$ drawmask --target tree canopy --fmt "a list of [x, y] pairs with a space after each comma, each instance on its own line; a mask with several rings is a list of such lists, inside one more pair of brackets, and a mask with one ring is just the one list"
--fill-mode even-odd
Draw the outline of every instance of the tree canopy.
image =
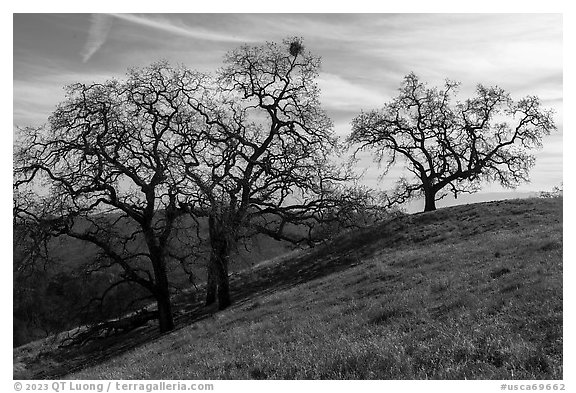
[[[330, 120], [320, 105], [318, 87], [315, 83], [321, 60], [307, 51], [300, 39], [291, 37], [283, 42], [241, 47], [228, 53], [223, 67], [213, 76], [159, 62], [145, 68], [131, 70], [126, 79], [89, 84], [77, 83], [68, 87], [66, 100], [57, 107], [44, 128], [24, 128], [14, 158], [15, 219], [20, 223], [33, 222], [51, 237], [65, 236], [91, 244], [99, 250], [99, 257], [85, 263], [86, 272], [114, 269], [121, 271], [120, 279], [112, 283], [106, 292], [120, 285], [135, 283], [146, 289], [156, 301], [161, 331], [173, 329], [168, 271], [171, 265], [186, 266], [198, 257], [198, 244], [203, 241], [210, 251], [206, 303], [217, 301], [222, 309], [231, 303], [228, 285], [228, 271], [230, 255], [239, 241], [258, 233], [293, 242], [312, 241], [318, 223], [341, 222], [355, 213], [367, 199], [367, 194], [351, 185], [355, 177], [348, 166], [334, 164], [332, 159], [342, 152]], [[201, 220], [207, 223], [207, 233], [200, 233]], [[293, 230], [299, 226], [306, 230]]]
[[[341, 152], [330, 121], [319, 101], [319, 89], [315, 82], [320, 65], [320, 59], [307, 51], [299, 38], [290, 38], [280, 44], [271, 43], [255, 46], [245, 45], [227, 54], [224, 65], [212, 82], [208, 100], [205, 95], [190, 99], [194, 109], [205, 118], [205, 134], [186, 134], [190, 145], [201, 145], [200, 154], [186, 164], [188, 176], [195, 182], [208, 215], [212, 253], [209, 265], [207, 303], [215, 301], [217, 291], [220, 308], [224, 308], [230, 303], [227, 280], [228, 262], [231, 250], [239, 240], [257, 233], [263, 233], [275, 238], [297, 242], [310, 240], [312, 230], [317, 223], [340, 218], [360, 203], [363, 195], [344, 192], [353, 176], [350, 168], [331, 162]], [[287, 229], [290, 225], [307, 227], [307, 235], [297, 237]], [[193, 214], [202, 214], [191, 209]]]
[[[157, 301], [162, 331], [170, 330], [173, 326], [170, 308], [167, 268], [168, 261], [181, 262], [194, 250], [173, 246], [182, 222], [178, 219], [186, 213], [178, 207], [189, 197], [182, 190], [189, 188], [190, 183], [183, 173], [180, 157], [195, 149], [178, 135], [196, 132], [197, 118], [187, 107], [184, 93], [197, 88], [202, 76], [185, 69], [174, 69], [161, 62], [147, 68], [131, 71], [125, 81], [111, 81], [87, 85], [78, 83], [68, 87], [66, 100], [54, 111], [47, 126], [41, 129], [25, 128], [15, 153], [14, 186], [18, 193], [24, 190], [45, 193], [43, 197], [29, 198], [28, 204], [19, 203], [14, 215], [22, 220], [32, 220], [44, 227], [53, 236], [67, 236], [92, 244], [98, 248], [102, 257], [88, 262], [87, 271], [94, 271], [115, 267], [123, 271], [122, 278], [110, 287], [132, 282], [145, 287]], [[186, 255], [176, 255], [176, 249], [185, 251]]]
[[373, 152], [375, 160], [384, 165], [384, 175], [395, 163], [404, 162], [411, 177], [402, 177], [393, 192], [387, 195], [387, 204], [401, 203], [413, 197], [425, 196], [425, 211], [434, 210], [436, 201], [444, 197], [450, 192], [456, 197], [461, 193], [470, 193], [478, 191], [484, 181], [495, 181], [506, 187], [514, 187], [529, 179], [528, 175], [536, 160], [530, 150], [541, 146], [543, 137], [556, 129], [552, 111], [543, 109], [537, 96], [529, 96], [514, 102], [506, 91], [498, 87], [476, 86], [476, 96], [462, 101], [454, 101], [459, 83], [447, 80], [443, 88], [429, 87], [412, 73], [405, 77], [398, 96], [385, 104], [383, 108], [362, 113], [352, 120], [352, 132], [348, 139], [349, 143], [356, 146], [356, 151], [367, 150]]

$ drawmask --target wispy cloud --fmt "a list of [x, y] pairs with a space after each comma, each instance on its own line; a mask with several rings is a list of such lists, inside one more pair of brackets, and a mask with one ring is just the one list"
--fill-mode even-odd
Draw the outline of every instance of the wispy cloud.
[[[125, 73], [100, 73], [92, 71], [87, 72], [63, 71], [59, 71], [55, 69], [45, 68], [44, 74], [26, 78], [14, 78], [13, 83], [14, 104], [13, 117], [13, 122], [15, 126], [38, 126], [45, 123], [52, 112], [56, 107], [59, 102], [65, 99], [65, 86], [75, 83], [84, 83], [103, 82], [112, 78], [122, 78]], [[31, 65], [32, 69], [36, 67], [42, 67], [42, 65]]]
[[104, 14], [93, 14], [91, 17], [91, 24], [87, 41], [82, 52], [83, 61], [86, 62], [103, 46], [107, 39], [113, 23], [113, 19], [111, 16]]
[[220, 33], [215, 31], [211, 31], [197, 27], [193, 27], [175, 19], [171, 19], [167, 17], [161, 17], [157, 16], [153, 17], [130, 14], [109, 14], [120, 19], [144, 26], [164, 31], [175, 35], [211, 41], [226, 42], [247, 42], [254, 41], [246, 37]]
[[369, 109], [380, 106], [384, 103], [387, 97], [376, 89], [372, 89], [359, 84], [353, 83], [338, 75], [325, 72], [320, 74], [318, 80], [318, 84], [321, 89], [321, 96], [323, 104], [328, 108], [339, 110], [354, 110], [359, 112], [362, 109]]

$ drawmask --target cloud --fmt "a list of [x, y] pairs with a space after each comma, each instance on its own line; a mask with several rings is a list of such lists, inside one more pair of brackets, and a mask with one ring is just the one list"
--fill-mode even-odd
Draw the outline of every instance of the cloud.
[[346, 110], [359, 111], [362, 109], [372, 109], [376, 107], [380, 107], [386, 100], [386, 96], [380, 93], [378, 90], [363, 86], [358, 83], [354, 83], [338, 75], [324, 72], [320, 75], [317, 81], [321, 91], [321, 102], [328, 108], [339, 110]]
[[56, 69], [44, 68], [45, 73], [41, 74], [34, 69], [46, 65], [31, 65], [27, 71], [34, 70], [35, 76], [29, 76], [26, 78], [14, 78], [13, 83], [13, 122], [15, 126], [38, 126], [44, 124], [59, 102], [65, 100], [65, 91], [64, 87], [73, 83], [94, 83], [103, 82], [112, 78], [121, 78], [125, 75], [123, 73], [93, 72], [80, 72], [64, 71]]
[[254, 40], [234, 35], [220, 33], [215, 31], [211, 31], [196, 27], [189, 26], [180, 21], [158, 16], [153, 17], [130, 14], [110, 14], [110, 15], [122, 20], [171, 33], [176, 35], [204, 40], [222, 42], [249, 42]]
[[87, 62], [100, 48], [107, 40], [113, 22], [113, 18], [105, 14], [93, 14], [91, 17], [91, 24], [87, 41], [82, 52], [83, 62]]

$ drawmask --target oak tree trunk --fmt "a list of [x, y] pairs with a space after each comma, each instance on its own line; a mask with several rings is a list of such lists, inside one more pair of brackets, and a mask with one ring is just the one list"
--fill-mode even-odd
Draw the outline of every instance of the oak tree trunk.
[[218, 305], [220, 311], [230, 306], [231, 302], [229, 286], [228, 265], [228, 255], [217, 258], [217, 266], [218, 294]]
[[228, 269], [230, 252], [229, 237], [222, 224], [214, 217], [209, 217], [210, 240], [211, 252], [207, 271], [208, 275], [207, 280], [206, 305], [210, 305], [214, 303], [218, 300], [218, 308], [222, 310], [228, 307], [231, 303], [229, 284]]
[[217, 296], [216, 298], [218, 286], [217, 277], [216, 264], [213, 260], [213, 256], [211, 251], [210, 259], [207, 265], [207, 273], [206, 294], [205, 305], [208, 306], [216, 302]]
[[169, 286], [165, 260], [162, 252], [153, 240], [153, 236], [150, 230], [145, 230], [145, 235], [150, 253], [150, 258], [152, 263], [154, 275], [154, 295], [156, 299], [158, 310], [158, 315], [159, 327], [161, 332], [167, 332], [173, 330], [175, 326], [172, 313]]
[[173, 330], [175, 326], [174, 323], [171, 306], [171, 303], [168, 291], [164, 291], [157, 296], [158, 318], [160, 332], [164, 333]]
[[213, 246], [209, 262], [206, 298], [206, 305], [211, 305], [218, 299], [218, 307], [221, 311], [226, 308], [231, 304], [231, 300], [229, 286], [228, 266], [229, 252], [224, 248]]
[[436, 210], [436, 202], [435, 198], [436, 192], [431, 188], [425, 188], [425, 206], [424, 210], [425, 212], [432, 211]]

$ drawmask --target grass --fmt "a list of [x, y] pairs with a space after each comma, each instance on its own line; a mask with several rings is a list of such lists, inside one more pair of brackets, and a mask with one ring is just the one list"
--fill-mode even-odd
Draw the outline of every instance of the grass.
[[[327, 248], [312, 251], [268, 265], [264, 264], [236, 278], [232, 285], [239, 291], [233, 307], [191, 324], [185, 324], [175, 331], [67, 376], [73, 379], [562, 379], [562, 199], [532, 199], [494, 202], [441, 209], [435, 212], [398, 217], [371, 229], [345, 235]], [[243, 298], [241, 289], [256, 288]]]

